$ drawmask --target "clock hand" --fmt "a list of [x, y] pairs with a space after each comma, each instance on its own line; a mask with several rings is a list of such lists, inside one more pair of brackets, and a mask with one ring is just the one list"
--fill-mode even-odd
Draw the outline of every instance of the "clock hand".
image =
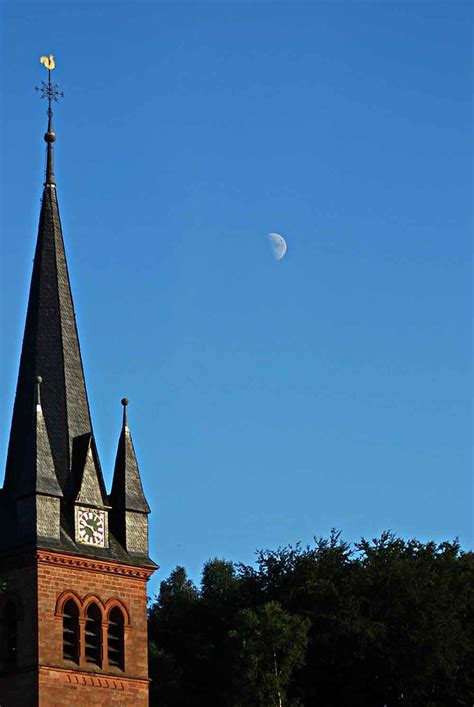
[[84, 528], [84, 532], [89, 536], [87, 537], [94, 537], [94, 530], [89, 524], [85, 524]]

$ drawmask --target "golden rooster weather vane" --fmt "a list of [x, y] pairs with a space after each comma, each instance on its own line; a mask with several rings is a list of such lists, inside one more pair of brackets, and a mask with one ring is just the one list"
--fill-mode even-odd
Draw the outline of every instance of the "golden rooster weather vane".
[[48, 118], [51, 118], [52, 114], [52, 110], [51, 105], [52, 101], [58, 102], [59, 97], [63, 97], [64, 93], [59, 90], [58, 84], [52, 83], [51, 80], [51, 71], [56, 67], [54, 57], [51, 53], [49, 56], [41, 56], [40, 61], [48, 71], [48, 82], [41, 81], [41, 86], [37, 86], [35, 90], [41, 93], [41, 98], [48, 98]]
[[45, 56], [41, 56], [40, 59], [40, 63], [42, 63], [49, 71], [54, 69], [55, 67], [54, 55], [50, 54], [49, 57]]

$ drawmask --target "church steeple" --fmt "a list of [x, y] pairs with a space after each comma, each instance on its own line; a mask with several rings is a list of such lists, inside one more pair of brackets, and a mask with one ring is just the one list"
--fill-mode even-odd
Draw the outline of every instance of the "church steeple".
[[93, 433], [59, 213], [54, 170], [54, 145], [56, 137], [52, 123], [52, 102], [60, 96], [57, 86], [50, 81], [54, 62], [53, 56], [40, 58], [48, 70], [48, 79], [39, 90], [48, 101], [48, 122], [46, 134], [46, 170], [36, 248], [10, 438], [4, 487], [0, 491], [0, 701], [4, 707], [16, 707], [20, 704], [49, 705], [125, 704], [143, 707], [148, 706], [147, 641], [147, 580], [157, 567], [148, 555], [148, 506], [144, 496], [129, 430], [125, 419], [118, 451], [113, 497], [107, 495]]
[[57, 548], [106, 557], [150, 564], [148, 556], [148, 514], [150, 510], [143, 492], [136, 458], [126, 418], [126, 401], [124, 401], [124, 421], [117, 454], [112, 492], [108, 498], [92, 426], [60, 218], [54, 168], [54, 147], [56, 136], [53, 126], [52, 103], [62, 96], [57, 85], [50, 80], [55, 60], [51, 56], [40, 59], [48, 70], [48, 80], [37, 90], [48, 100], [46, 141], [46, 168], [37, 240], [9, 444], [4, 488], [0, 492], [0, 525], [5, 514], [16, 513], [16, 533], [3, 538], [8, 547], [35, 541], [38, 548], [45, 539], [49, 547], [55, 539]]
[[13, 492], [18, 482], [18, 471], [22, 461], [24, 441], [34, 403], [34, 380], [40, 373], [44, 380], [42, 387], [42, 405], [56, 473], [63, 492], [71, 492], [74, 485], [71, 475], [73, 450], [78, 438], [92, 434], [92, 427], [63, 239], [54, 174], [54, 143], [56, 136], [52, 126], [52, 102], [61, 95], [56, 84], [51, 83], [51, 70], [54, 66], [54, 60], [51, 69], [48, 65], [48, 83], [42, 82], [41, 95], [48, 99], [48, 126], [44, 138], [47, 144], [46, 170], [33, 270], [8, 452], [5, 489]]

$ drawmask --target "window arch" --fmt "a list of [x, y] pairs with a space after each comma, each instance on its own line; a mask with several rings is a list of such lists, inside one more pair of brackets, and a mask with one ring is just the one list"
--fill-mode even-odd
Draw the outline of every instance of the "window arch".
[[109, 666], [117, 667], [124, 671], [124, 631], [125, 621], [123, 613], [116, 605], [109, 611], [108, 622], [108, 660]]
[[[73, 662], [82, 668], [89, 666], [96, 666], [101, 669], [126, 670], [125, 647], [127, 633], [130, 629], [130, 616], [127, 606], [116, 597], [110, 597], [105, 603], [93, 592], [82, 597], [72, 590], [66, 590], [57, 597], [55, 611], [56, 621], [62, 622], [63, 636], [63, 660], [67, 663]], [[0, 655], [0, 669], [5, 661], [3, 621], [3, 612], [0, 604], [0, 624], [1, 630]]]
[[17, 641], [18, 615], [17, 608], [14, 602], [10, 600], [4, 606], [1, 618], [2, 632], [2, 663], [7, 667], [17, 665]]
[[79, 613], [79, 609], [76, 603], [73, 599], [68, 599], [65, 603], [63, 609], [63, 659], [70, 660], [78, 664], [80, 655], [80, 636]]
[[85, 618], [85, 662], [101, 666], [102, 661], [102, 613], [97, 604], [91, 603], [87, 608]]

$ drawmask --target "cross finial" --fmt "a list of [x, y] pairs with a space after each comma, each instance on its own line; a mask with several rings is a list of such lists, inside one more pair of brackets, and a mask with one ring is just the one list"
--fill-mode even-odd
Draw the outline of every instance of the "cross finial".
[[36, 91], [40, 93], [42, 98], [48, 99], [48, 127], [46, 132], [44, 138], [48, 146], [47, 155], [46, 178], [45, 185], [54, 186], [55, 184], [52, 143], [56, 140], [56, 135], [53, 129], [52, 122], [53, 111], [52, 110], [52, 102], [58, 102], [59, 98], [65, 95], [59, 89], [58, 84], [51, 82], [51, 73], [55, 66], [54, 56], [51, 54], [48, 56], [41, 56], [40, 61], [48, 71], [48, 82], [41, 81], [41, 85], [36, 87]]
[[48, 117], [50, 121], [52, 117], [52, 102], [58, 102], [59, 98], [64, 96], [63, 92], [59, 90], [59, 85], [51, 82], [51, 73], [54, 69], [56, 65], [55, 62], [54, 57], [51, 53], [49, 56], [40, 56], [40, 63], [43, 64], [48, 71], [48, 82], [42, 81], [40, 86], [37, 86], [35, 90], [41, 94], [41, 98], [48, 98]]

